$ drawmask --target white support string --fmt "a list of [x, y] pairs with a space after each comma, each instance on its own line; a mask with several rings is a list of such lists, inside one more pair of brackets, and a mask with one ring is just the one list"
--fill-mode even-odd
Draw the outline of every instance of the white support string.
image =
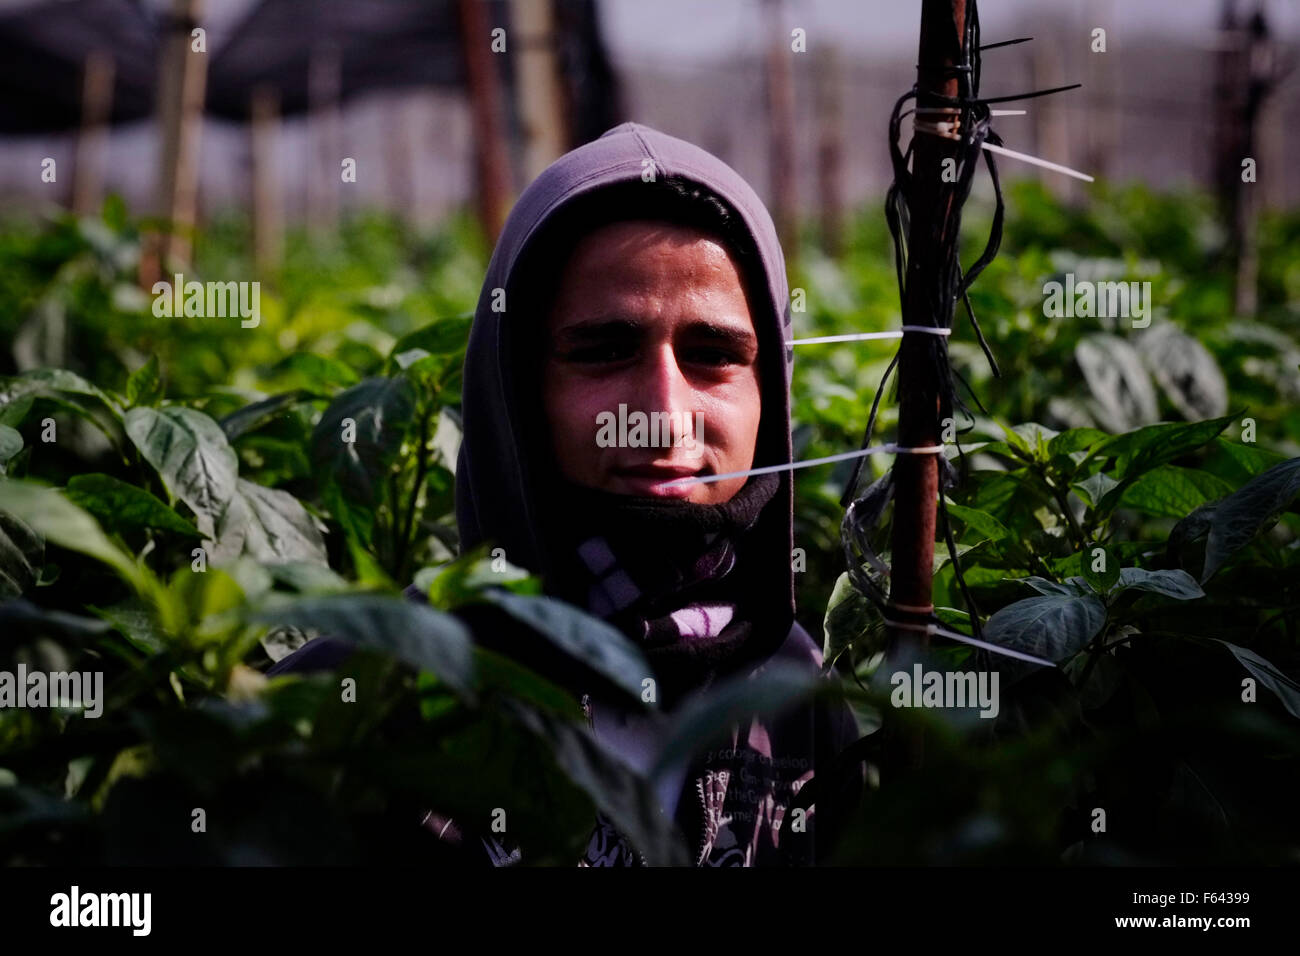
[[707, 483], [734, 478], [792, 470], [845, 460], [877, 453], [906, 454], [941, 454], [946, 446], [942, 444], [938, 445], [913, 448], [901, 447], [891, 442], [883, 445], [814, 459], [705, 476], [688, 476], [663, 482], [661, 487], [672, 487], [700, 483]]
[[[1088, 182], [1095, 182], [1094, 177], [1065, 166], [1000, 146], [984, 142], [982, 148], [998, 155], [1003, 155]], [[914, 131], [958, 141], [962, 138], [954, 133], [954, 123], [918, 121], [913, 122]]]
[[981, 144], [983, 148], [997, 154], [1017, 159], [1088, 182], [1095, 182], [1094, 177], [1062, 165], [992, 144], [986, 143]]
[[944, 336], [950, 336], [952, 329], [927, 326], [905, 325], [898, 330], [813, 337], [793, 340], [786, 344], [793, 345], [801, 345], [870, 340], [895, 339], [901, 339], [905, 332], [916, 332]]
[[[918, 115], [940, 115], [959, 116], [961, 112], [960, 108], [950, 107], [920, 107], [911, 111]], [[1021, 109], [991, 109], [989, 113], [990, 117], [1023, 115], [1027, 115], [1027, 110]]]
[[1046, 659], [989, 643], [935, 624], [911, 624], [883, 619], [887, 627], [926, 633], [931, 636], [938, 635], [987, 650], [991, 652], [1036, 664], [1055, 667], [1055, 663]]

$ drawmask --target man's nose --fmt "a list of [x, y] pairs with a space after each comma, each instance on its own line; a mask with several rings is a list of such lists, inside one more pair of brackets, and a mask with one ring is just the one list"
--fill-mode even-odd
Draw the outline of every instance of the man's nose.
[[[641, 384], [643, 410], [648, 413], [665, 412], [671, 415], [670, 421], [686, 423], [685, 430], [689, 432], [694, 399], [694, 389], [680, 365], [675, 351], [670, 343], [651, 349]], [[673, 439], [691, 436], [674, 434]]]

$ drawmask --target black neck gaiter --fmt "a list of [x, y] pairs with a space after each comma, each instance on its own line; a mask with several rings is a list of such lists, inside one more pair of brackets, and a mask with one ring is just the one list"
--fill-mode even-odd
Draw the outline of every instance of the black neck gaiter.
[[641, 648], [660, 683], [662, 703], [670, 707], [687, 692], [703, 688], [774, 648], [792, 625], [787, 601], [772, 601], [771, 588], [758, 573], [762, 560], [772, 561], [776, 556], [759, 553], [753, 532], [763, 509], [771, 503], [780, 483], [777, 475], [754, 476], [728, 501], [715, 505], [614, 494], [559, 481], [554, 486], [552, 533], [560, 545], [548, 591], [610, 622]]

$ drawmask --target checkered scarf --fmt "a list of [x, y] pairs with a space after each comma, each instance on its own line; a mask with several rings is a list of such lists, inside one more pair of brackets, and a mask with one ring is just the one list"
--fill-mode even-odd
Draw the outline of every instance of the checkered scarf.
[[771, 642], [759, 639], [775, 627], [783, 637], [791, 625], [789, 613], [762, 607], [763, 591], [753, 573], [757, 556], [749, 536], [761, 511], [780, 487], [777, 475], [754, 476], [731, 500], [715, 505], [625, 496], [566, 485], [559, 494], [570, 499], [554, 510], [568, 519], [563, 530], [573, 555], [557, 574], [557, 593], [616, 626], [640, 647], [660, 682], [661, 702], [670, 708], [688, 691], [700, 689], [756, 657]]

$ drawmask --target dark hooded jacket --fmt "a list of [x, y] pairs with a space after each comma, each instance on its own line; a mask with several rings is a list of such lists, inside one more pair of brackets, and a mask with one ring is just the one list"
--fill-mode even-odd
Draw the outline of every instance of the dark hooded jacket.
[[[784, 260], [770, 215], [748, 184], [731, 167], [694, 145], [638, 124], [626, 123], [558, 159], [527, 188], [511, 212], [488, 267], [470, 337], [464, 366], [463, 435], [456, 472], [456, 512], [463, 550], [485, 543], [502, 548], [509, 561], [541, 576], [547, 591], [609, 621], [643, 646], [657, 633], [647, 658], [665, 683], [664, 707], [669, 710], [689, 693], [729, 678], [757, 675], [775, 661], [816, 672], [823, 666], [819, 646], [794, 619], [793, 490], [789, 470], [750, 480], [686, 556], [689, 573], [654, 577], [655, 555], [631, 555], [627, 542], [653, 538], [657, 527], [671, 541], [676, 526], [653, 511], [630, 513], [608, 495], [559, 486], [544, 442], [537, 397], [541, 312], [558, 264], [551, 256], [558, 228], [579, 210], [600, 207], [604, 221], [647, 217], [645, 183], [662, 180], [695, 185], [722, 199], [739, 234], [736, 243], [759, 347], [762, 412], [754, 466], [791, 462], [789, 389], [793, 362], [789, 300]], [[660, 783], [661, 804], [692, 841], [696, 865], [811, 865], [838, 824], [829, 814], [854, 798], [861, 777], [818, 796], [812, 809], [795, 814], [790, 807], [816, 770], [859, 736], [849, 707], [817, 701], [788, 709], [775, 718], [743, 720]], [[595, 687], [583, 702], [595, 737], [635, 767], [646, 769], [658, 756], [657, 726], [600, 696]], [[641, 859], [602, 814], [581, 865], [636, 865]], [[479, 835], [493, 863], [511, 863], [528, 853]], [[627, 535], [601, 537], [601, 520], [632, 514]], [[693, 631], [687, 623], [721, 609], [731, 625]], [[309, 645], [274, 668], [278, 672], [309, 667]], [[618, 577], [639, 600], [631, 606], [610, 583]], [[437, 832], [457, 838], [459, 828], [434, 814]], [[573, 575], [574, 566], [592, 572], [590, 581]], [[528, 647], [506, 647], [528, 662]], [[412, 586], [406, 595], [423, 599]]]

